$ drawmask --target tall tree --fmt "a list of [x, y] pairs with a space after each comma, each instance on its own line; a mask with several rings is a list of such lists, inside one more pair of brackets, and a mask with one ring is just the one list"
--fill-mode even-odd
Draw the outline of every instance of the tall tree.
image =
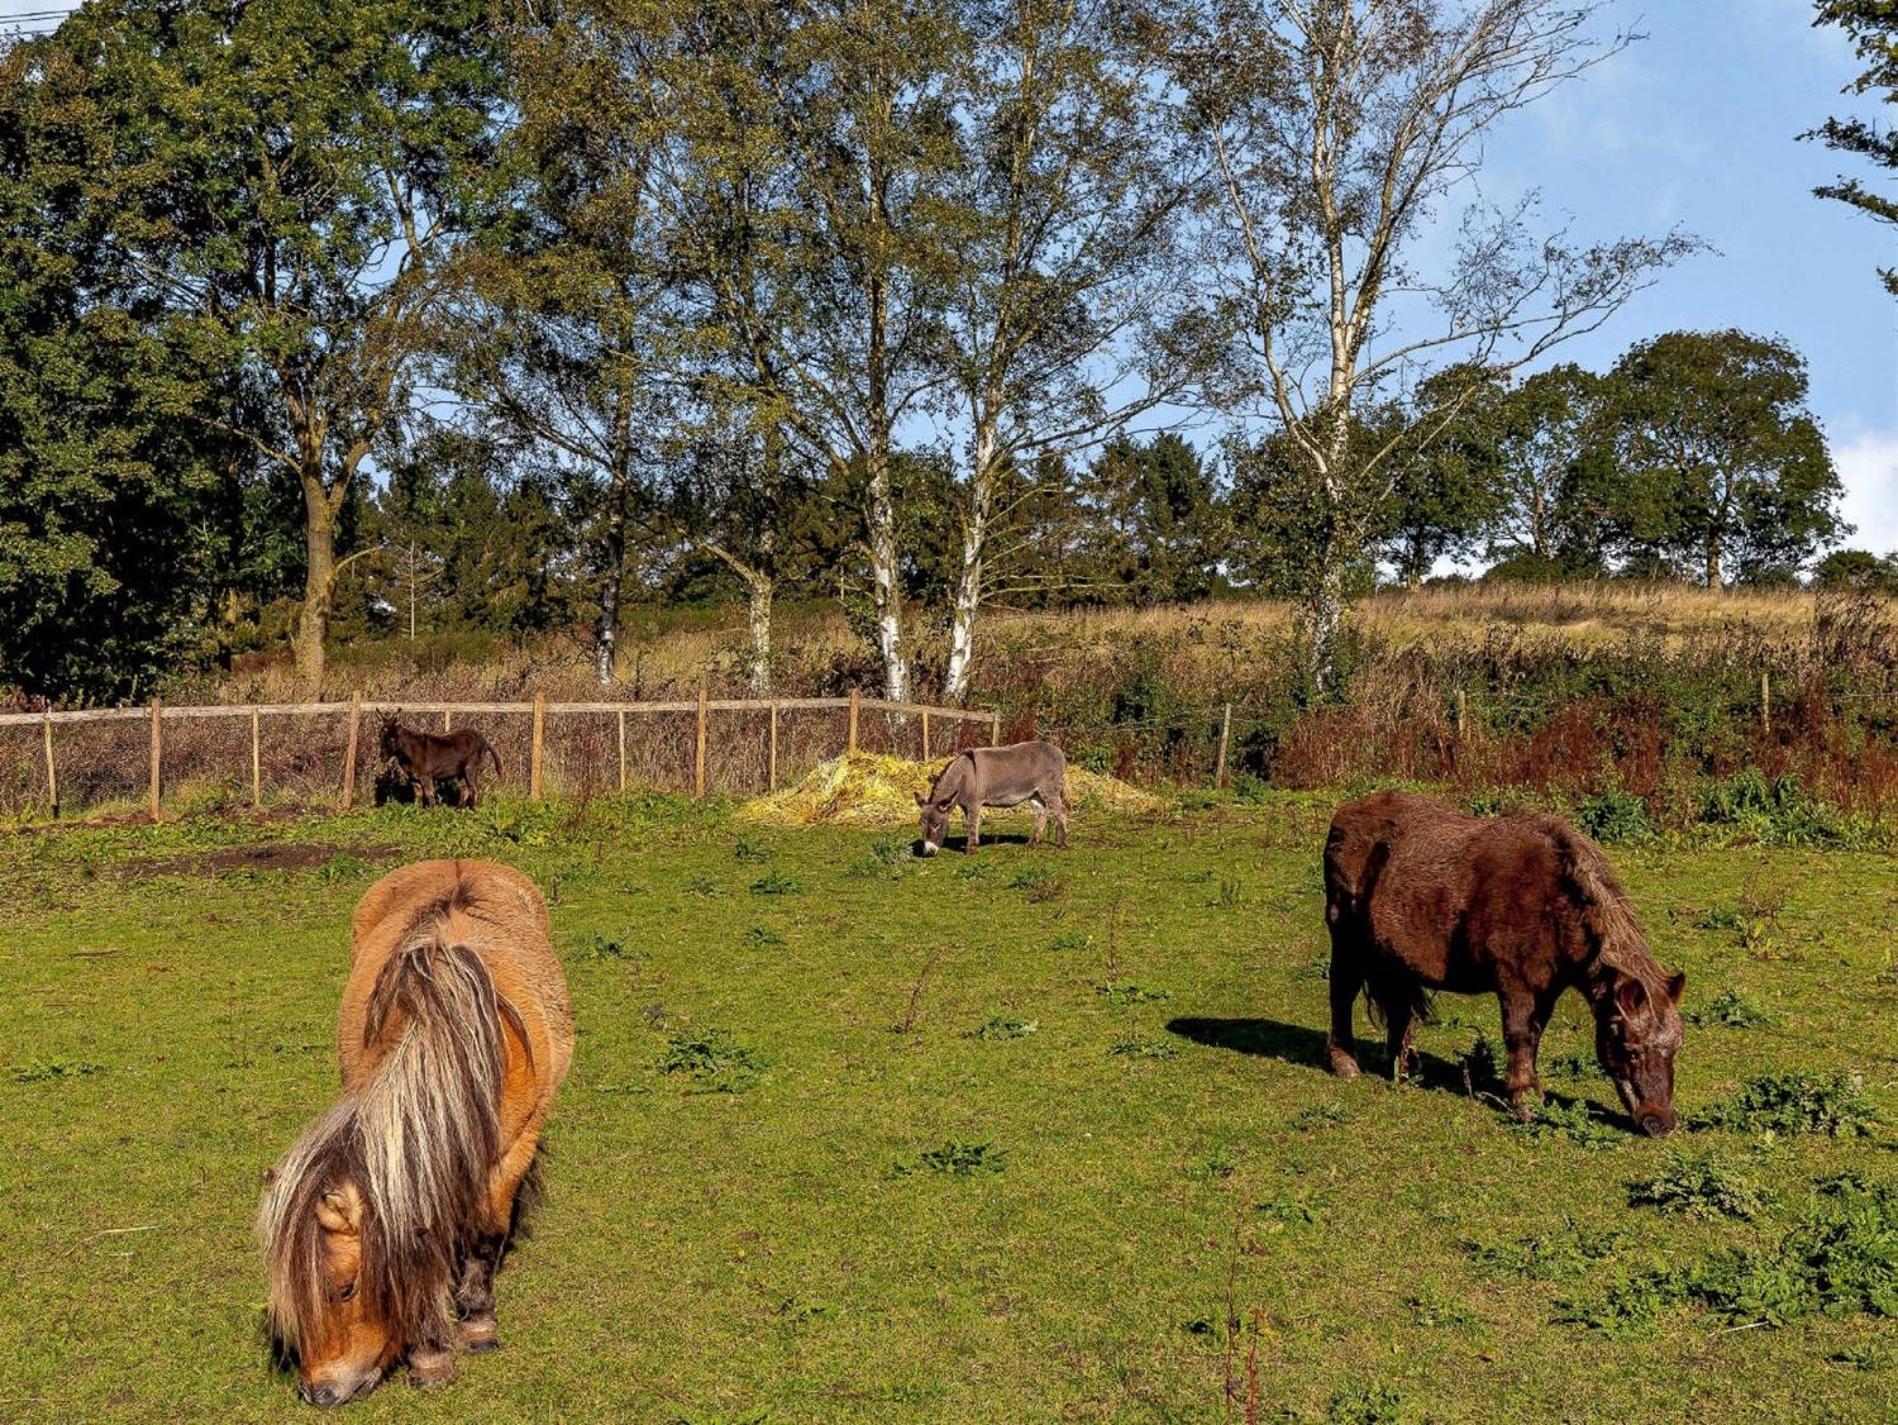
[[1149, 53], [1124, 41], [1121, 7], [1103, 0], [970, 0], [960, 7], [968, 51], [953, 105], [966, 149], [946, 192], [960, 226], [938, 357], [953, 379], [965, 428], [960, 564], [954, 586], [944, 696], [953, 703], [965, 698], [973, 668], [975, 620], [992, 580], [1001, 574], [989, 538], [1006, 473], [1041, 454], [1073, 451], [1183, 390], [1197, 374], [1195, 299], [1180, 220], [1197, 182], [1176, 132], [1163, 125], [1160, 68]]
[[1571, 363], [1539, 371], [1485, 405], [1495, 427], [1494, 459], [1501, 497], [1489, 530], [1490, 556], [1548, 573], [1567, 561], [1598, 568], [1611, 515], [1609, 505], [1618, 501], [1613, 474], [1600, 467], [1613, 456], [1601, 425], [1602, 378]]
[[[1386, 440], [1391, 429], [1403, 432], [1390, 457], [1393, 476], [1384, 521], [1383, 551], [1407, 586], [1415, 589], [1441, 558], [1470, 554], [1500, 503], [1497, 409], [1501, 389], [1489, 374], [1453, 367], [1425, 379], [1407, 403], [1372, 410], [1365, 419]], [[1432, 418], [1438, 403], [1453, 405], [1456, 414], [1446, 423]]]
[[1804, 359], [1786, 343], [1737, 331], [1668, 333], [1632, 348], [1613, 372], [1612, 415], [1620, 460], [1637, 489], [1629, 508], [1646, 512], [1646, 522], [1632, 537], [1695, 567], [1709, 588], [1722, 588], [1736, 568], [1747, 577], [1796, 568], [1846, 532], [1836, 507], [1843, 491], [1819, 427], [1805, 407], [1808, 379]]
[[1434, 273], [1415, 259], [1416, 242], [1481, 164], [1483, 140], [1499, 123], [1620, 49], [1626, 40], [1594, 41], [1588, 31], [1596, 6], [1567, 0], [1278, 0], [1228, 4], [1204, 0], [1176, 21], [1175, 72], [1187, 99], [1182, 118], [1213, 157], [1223, 195], [1220, 272], [1240, 325], [1230, 405], [1281, 426], [1308, 496], [1315, 549], [1305, 599], [1313, 685], [1322, 692], [1333, 684], [1333, 653], [1347, 606], [1345, 578], [1370, 543], [1397, 476], [1391, 457], [1406, 444], [1419, 449], [1457, 417], [1459, 401], [1434, 403], [1421, 430], [1399, 429], [1371, 442], [1356, 415], [1388, 385], [1447, 364], [1475, 373], [1509, 374], [1565, 339], [1595, 328], [1692, 244], [1679, 236], [1580, 246], [1537, 232], [1532, 200], [1507, 213], [1470, 208], [1448, 270]]
[[667, 457], [674, 305], [666, 262], [665, 213], [654, 191], [655, 154], [666, 132], [654, 109], [653, 51], [665, 37], [648, 5], [606, 0], [536, 11], [512, 35], [509, 74], [514, 123], [503, 152], [515, 201], [485, 232], [461, 268], [469, 297], [451, 334], [449, 380], [484, 414], [539, 447], [548, 463], [586, 491], [575, 507], [592, 511], [584, 562], [596, 587], [593, 648], [596, 679], [612, 682], [630, 548], [659, 504], [658, 477]]
[[779, 422], [839, 487], [860, 490], [862, 545], [873, 610], [872, 631], [888, 697], [909, 696], [911, 668], [892, 470], [901, 427], [920, 416], [945, 379], [934, 361], [955, 228], [941, 194], [958, 159], [950, 98], [962, 34], [948, 0], [825, 0], [792, 9], [760, 0], [692, 9], [665, 105], [682, 129], [668, 174], [677, 252], [705, 311], [705, 329], [737, 357], [732, 373], [737, 401]]
[[[1845, 91], [1858, 96], [1876, 92], [1886, 105], [1898, 104], [1898, 7], [1889, 0], [1817, 0], [1815, 25], [1838, 25], [1853, 42], [1858, 59], [1869, 65]], [[1860, 157], [1886, 171], [1898, 170], [1898, 132], [1857, 117], [1831, 119], [1804, 137], [1817, 137], [1834, 150]], [[1869, 189], [1859, 178], [1843, 178], [1815, 189], [1816, 196], [1841, 201], [1885, 223], [1898, 223], [1898, 199]], [[1898, 296], [1898, 268], [1882, 268], [1879, 274], [1887, 289]]]
[[153, 318], [171, 347], [261, 396], [212, 418], [297, 488], [303, 505], [304, 588], [294, 641], [297, 671], [310, 686], [320, 685], [338, 572], [337, 522], [378, 436], [406, 404], [405, 384], [426, 338], [443, 254], [466, 224], [472, 185], [490, 150], [497, 66], [486, 9], [470, 0], [264, 0], [238, 7], [111, 0], [77, 11], [57, 35], [87, 67], [90, 99], [114, 140], [97, 181], [113, 185], [109, 220], [97, 231], [157, 308]]
[[1093, 582], [1137, 603], [1184, 602], [1206, 597], [1219, 583], [1228, 545], [1226, 510], [1215, 480], [1215, 469], [1177, 434], [1163, 433], [1144, 444], [1123, 436], [1109, 442], [1095, 458], [1081, 484], [1090, 515], [1088, 561]]

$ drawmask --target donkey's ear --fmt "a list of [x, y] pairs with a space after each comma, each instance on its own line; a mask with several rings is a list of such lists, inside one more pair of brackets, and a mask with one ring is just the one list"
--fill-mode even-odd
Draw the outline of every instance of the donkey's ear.
[[919, 792], [915, 796], [915, 803], [920, 808], [928, 805], [928, 796]]
[[1667, 986], [1667, 990], [1670, 1000], [1677, 1005], [1681, 1002], [1687, 978], [1684, 971], [1675, 973], [1670, 979]]
[[1618, 1008], [1625, 1017], [1634, 1017], [1646, 1008], [1649, 998], [1646, 987], [1638, 977], [1628, 976], [1618, 983], [1615, 990], [1615, 997]]

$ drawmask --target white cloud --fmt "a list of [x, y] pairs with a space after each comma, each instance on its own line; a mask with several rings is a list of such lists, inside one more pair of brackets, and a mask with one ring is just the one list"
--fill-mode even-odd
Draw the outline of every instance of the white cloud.
[[1842, 507], [1844, 517], [1857, 528], [1848, 543], [1881, 554], [1898, 549], [1898, 431], [1870, 431], [1834, 446], [1833, 455], [1845, 492]]

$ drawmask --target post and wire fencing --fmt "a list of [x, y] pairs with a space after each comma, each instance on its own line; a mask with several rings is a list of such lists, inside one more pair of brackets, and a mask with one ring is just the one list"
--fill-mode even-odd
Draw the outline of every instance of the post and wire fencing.
[[352, 807], [397, 791], [379, 746], [385, 716], [418, 731], [476, 730], [493, 748], [502, 774], [484, 757], [477, 772], [484, 796], [497, 785], [535, 800], [645, 791], [707, 795], [752, 795], [778, 790], [838, 753], [868, 752], [928, 760], [1000, 741], [1000, 714], [993, 710], [937, 706], [859, 696], [758, 699], [711, 698], [702, 682], [696, 699], [667, 701], [479, 702], [365, 700], [288, 704], [169, 706], [156, 699], [144, 706], [0, 714], [0, 815], [55, 817], [115, 809], [157, 817], [185, 803]]

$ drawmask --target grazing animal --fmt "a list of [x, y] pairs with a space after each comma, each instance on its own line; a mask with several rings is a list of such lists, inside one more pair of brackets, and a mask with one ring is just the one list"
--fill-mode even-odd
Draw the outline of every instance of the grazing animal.
[[934, 855], [946, 839], [950, 810], [961, 806], [967, 831], [966, 850], [973, 853], [978, 848], [981, 812], [985, 806], [1011, 807], [1033, 800], [1036, 824], [1029, 845], [1039, 845], [1049, 816], [1054, 816], [1062, 847], [1067, 843], [1067, 789], [1065, 756], [1058, 747], [1045, 741], [1031, 741], [1003, 747], [970, 749], [954, 758], [937, 777], [928, 794], [915, 797], [921, 813], [922, 854]]
[[478, 795], [477, 773], [482, 756], [491, 760], [497, 777], [503, 775], [500, 760], [490, 744], [480, 733], [469, 728], [439, 735], [402, 727], [397, 716], [386, 716], [383, 721], [380, 740], [381, 753], [406, 776], [413, 794], [426, 806], [436, 805], [436, 780], [458, 780], [457, 805], [468, 808], [475, 807]]
[[338, 1034], [343, 1096], [308, 1128], [267, 1178], [258, 1224], [268, 1276], [268, 1325], [280, 1359], [294, 1360], [304, 1400], [327, 1407], [364, 1395], [405, 1354], [413, 1384], [436, 1385], [453, 1378], [455, 1345], [477, 1352], [498, 1345], [492, 1283], [519, 1216], [553, 1093], [568, 1071], [574, 1039], [566, 983], [550, 945], [546, 905], [533, 882], [514, 869], [488, 862], [436, 860], [406, 866], [377, 881], [354, 911], [352, 967], [343, 992]]
[[1674, 1065], [1684, 1032], [1678, 1007], [1686, 976], [1668, 976], [1651, 955], [1618, 880], [1599, 847], [1557, 817], [1527, 814], [1480, 820], [1433, 799], [1400, 792], [1384, 792], [1341, 806], [1332, 822], [1323, 858], [1331, 939], [1329, 1059], [1335, 1074], [1356, 1076], [1351, 1012], [1361, 986], [1372, 1012], [1385, 1020], [1393, 1077], [1401, 1076], [1415, 1021], [1428, 1007], [1428, 989], [1495, 993], [1500, 1000], [1507, 1057], [1506, 1084], [1513, 1110], [1527, 1120], [1541, 1097], [1535, 1060], [1540, 1037], [1562, 992], [1573, 987], [1589, 1001], [1596, 1020], [1596, 1055], [1637, 1125], [1656, 1137], [1675, 1127]]

